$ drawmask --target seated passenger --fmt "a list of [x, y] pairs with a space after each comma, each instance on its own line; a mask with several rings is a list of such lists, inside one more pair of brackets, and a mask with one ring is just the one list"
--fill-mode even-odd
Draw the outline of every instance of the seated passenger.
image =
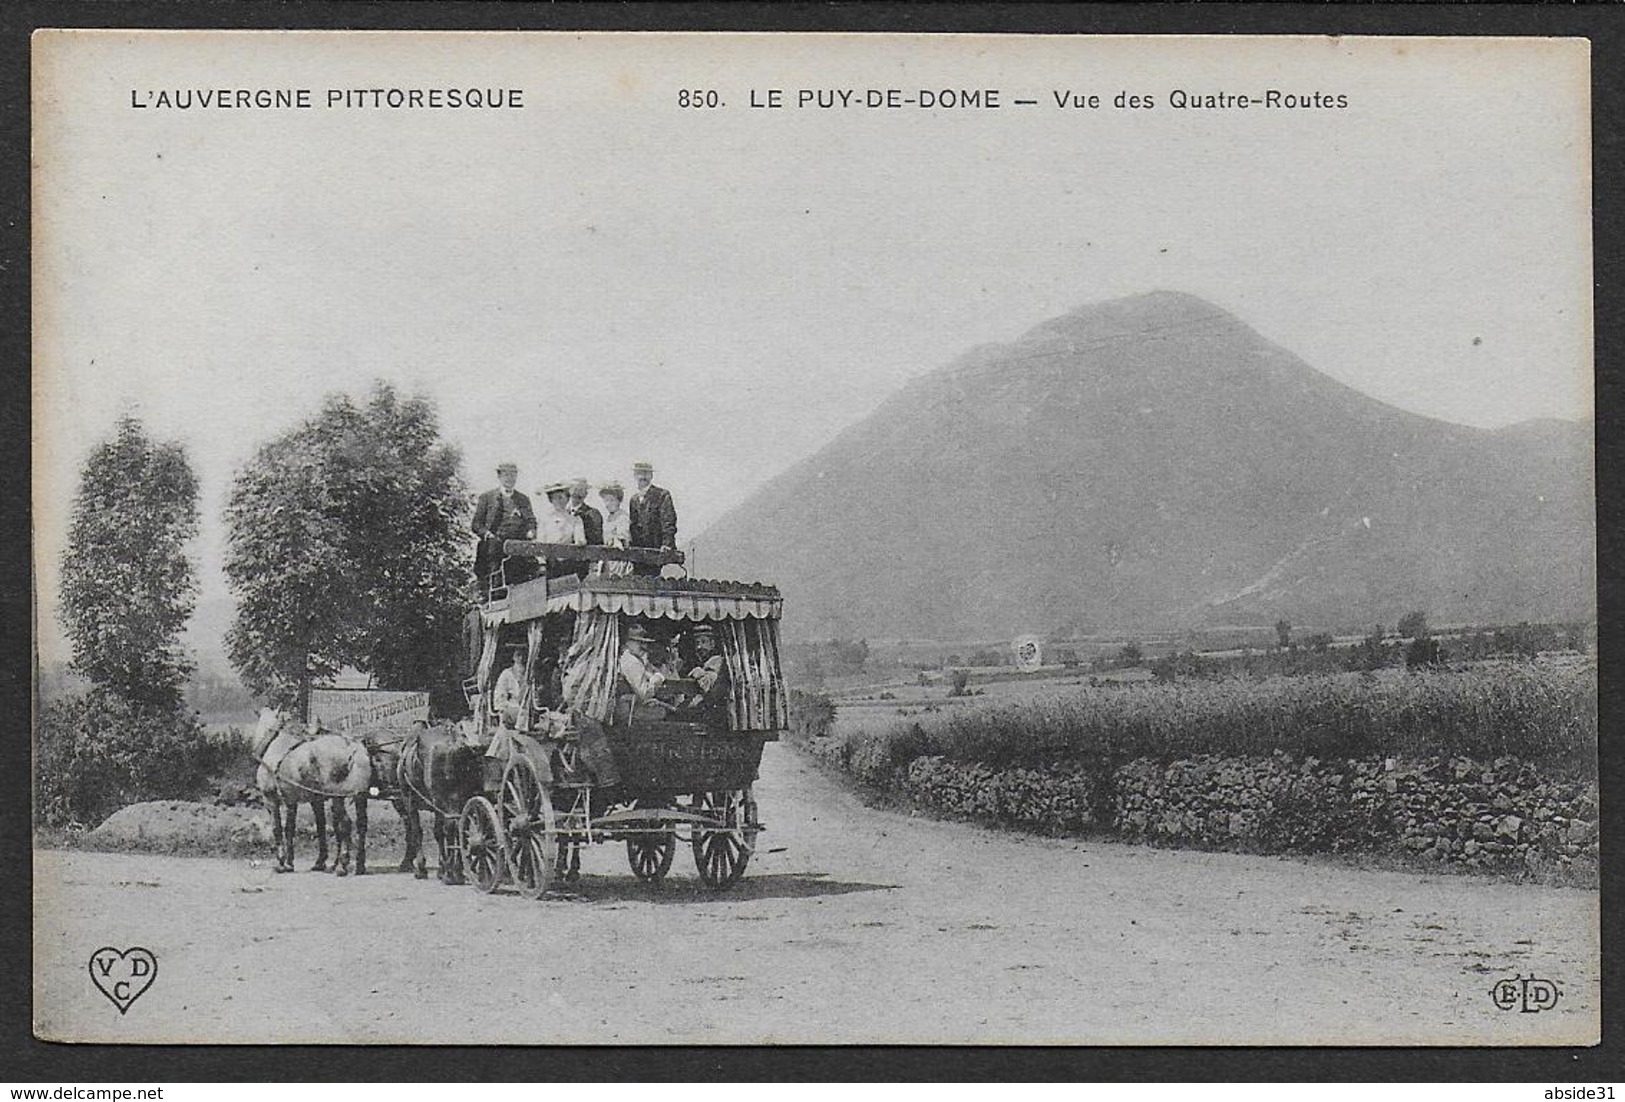
[[642, 625], [634, 625], [628, 630], [618, 663], [619, 677], [617, 688], [617, 699], [631, 694], [639, 706], [651, 709], [657, 717], [662, 717], [671, 711], [671, 705], [659, 697], [662, 687], [671, 674], [666, 668], [668, 661], [664, 646]]
[[724, 657], [718, 650], [714, 630], [708, 625], [700, 625], [692, 631], [694, 666], [686, 676], [697, 684], [698, 690], [684, 705], [689, 709], [711, 711], [726, 709], [729, 699], [730, 682]]
[[494, 709], [504, 727], [517, 728], [524, 695], [526, 652], [524, 647], [515, 647], [512, 651], [510, 667], [504, 669], [497, 682], [494, 695]]

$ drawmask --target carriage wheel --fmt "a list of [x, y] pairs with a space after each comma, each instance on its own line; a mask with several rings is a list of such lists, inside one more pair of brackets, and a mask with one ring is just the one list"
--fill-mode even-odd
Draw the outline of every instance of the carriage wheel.
[[668, 829], [659, 834], [634, 835], [627, 838], [626, 844], [629, 864], [636, 877], [645, 882], [658, 883], [666, 877], [673, 863], [676, 847], [676, 830]]
[[728, 888], [742, 876], [754, 849], [758, 831], [756, 825], [756, 806], [748, 787], [744, 789], [701, 793], [695, 799], [695, 811], [721, 820], [726, 826], [721, 829], [696, 826], [693, 835], [692, 844], [697, 870], [703, 883], [714, 891]]
[[538, 899], [546, 892], [553, 875], [552, 851], [557, 847], [556, 819], [550, 796], [539, 780], [532, 764], [526, 759], [519, 759], [505, 776], [499, 800], [498, 813], [507, 836], [507, 861], [521, 895], [528, 899]]
[[463, 862], [477, 889], [484, 893], [494, 892], [506, 875], [505, 846], [505, 833], [496, 811], [490, 801], [482, 796], [474, 796], [466, 803], [459, 824], [459, 836]]

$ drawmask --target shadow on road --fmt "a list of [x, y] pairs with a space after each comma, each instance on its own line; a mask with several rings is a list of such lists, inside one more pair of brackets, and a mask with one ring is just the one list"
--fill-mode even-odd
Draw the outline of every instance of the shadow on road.
[[696, 879], [672, 879], [658, 885], [644, 883], [629, 875], [609, 876], [583, 875], [580, 881], [566, 885], [555, 881], [546, 898], [594, 903], [624, 901], [651, 902], [665, 904], [694, 904], [726, 900], [735, 901], [833, 896], [859, 892], [894, 890], [901, 885], [851, 882], [830, 879], [823, 872], [766, 874], [755, 876], [749, 874], [729, 889], [717, 892], [709, 889]]

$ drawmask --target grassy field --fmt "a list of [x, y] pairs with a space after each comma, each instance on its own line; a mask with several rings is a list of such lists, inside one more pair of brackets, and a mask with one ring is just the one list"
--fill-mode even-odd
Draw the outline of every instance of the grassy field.
[[982, 696], [950, 698], [943, 689], [896, 685], [838, 699], [833, 736], [900, 764], [926, 753], [996, 765], [1102, 757], [1184, 757], [1202, 754], [1258, 755], [1277, 752], [1320, 757], [1427, 756], [1518, 757], [1581, 772], [1595, 772], [1597, 671], [1593, 660], [1480, 663], [1458, 669], [1407, 671], [1164, 683], [1107, 682], [1085, 676], [1028, 682], [1015, 679], [986, 684]]

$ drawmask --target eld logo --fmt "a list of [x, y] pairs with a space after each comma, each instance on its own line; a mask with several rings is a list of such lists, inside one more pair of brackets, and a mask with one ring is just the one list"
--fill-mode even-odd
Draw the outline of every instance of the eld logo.
[[154, 954], [146, 948], [135, 947], [122, 951], [109, 947], [102, 947], [92, 954], [89, 961], [89, 971], [96, 986], [119, 1010], [122, 1016], [156, 979], [157, 963]]
[[1532, 974], [1526, 978], [1520, 975], [1499, 981], [1493, 986], [1490, 993], [1494, 1005], [1501, 1010], [1517, 1009], [1524, 1013], [1535, 1013], [1555, 1007], [1561, 993], [1557, 985], [1551, 981], [1540, 979]]

